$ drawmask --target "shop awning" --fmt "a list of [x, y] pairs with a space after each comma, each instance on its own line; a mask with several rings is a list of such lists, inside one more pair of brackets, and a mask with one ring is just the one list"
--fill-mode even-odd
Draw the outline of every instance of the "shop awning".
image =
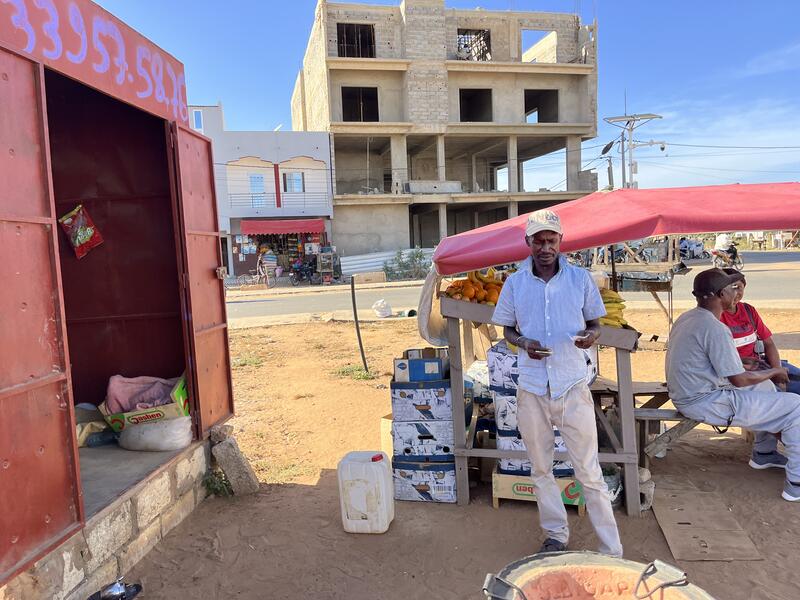
[[[607, 192], [597, 192], [552, 208], [560, 216], [565, 233], [561, 250], [571, 251], [661, 235], [719, 232], [727, 231], [800, 230], [800, 183], [771, 183], [652, 189], [624, 189]], [[521, 216], [445, 238], [437, 247], [433, 260], [440, 275], [448, 275], [521, 260], [530, 254], [523, 238], [527, 215]]]
[[307, 219], [285, 220], [255, 220], [250, 219], [241, 221], [241, 233], [246, 235], [265, 234], [283, 234], [306, 233], [323, 233], [325, 229], [324, 219]]

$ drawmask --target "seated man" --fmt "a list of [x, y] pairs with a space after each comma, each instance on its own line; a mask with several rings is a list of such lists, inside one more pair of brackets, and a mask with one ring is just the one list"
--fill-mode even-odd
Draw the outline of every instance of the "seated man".
[[[733, 336], [736, 347], [746, 370], [757, 370], [760, 364], [766, 363], [770, 367], [782, 367], [788, 369], [789, 381], [784, 391], [800, 394], [800, 369], [780, 358], [779, 351], [772, 337], [772, 333], [763, 321], [757, 310], [752, 305], [742, 302], [747, 279], [743, 276], [741, 281], [733, 286], [737, 292], [731, 303], [724, 305], [721, 320], [730, 330]], [[735, 269], [722, 269], [729, 275], [739, 274]]]
[[730, 330], [719, 320], [725, 303], [730, 304], [737, 291], [732, 287], [742, 279], [741, 274], [729, 275], [718, 269], [709, 269], [698, 274], [694, 281], [693, 290], [698, 306], [680, 316], [672, 328], [666, 360], [666, 370], [668, 389], [675, 407], [686, 417], [719, 427], [736, 426], [759, 432], [780, 433], [788, 455], [785, 466], [777, 450], [772, 458], [773, 466], [786, 468], [786, 477], [782, 497], [788, 501], [800, 501], [800, 395], [775, 391], [769, 380], [781, 384], [789, 381], [785, 369], [779, 368], [751, 371], [746, 371], [738, 354]]

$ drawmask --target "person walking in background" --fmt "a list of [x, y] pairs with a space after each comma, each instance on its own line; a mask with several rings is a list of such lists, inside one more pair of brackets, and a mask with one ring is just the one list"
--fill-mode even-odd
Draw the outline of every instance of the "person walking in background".
[[600, 552], [620, 558], [623, 551], [607, 488], [598, 459], [598, 443], [593, 401], [587, 382], [588, 367], [585, 352], [599, 339], [599, 321], [606, 313], [600, 294], [588, 271], [570, 264], [560, 253], [562, 230], [559, 217], [548, 209], [529, 214], [524, 237], [532, 255], [507, 279], [495, 308], [493, 322], [504, 327], [504, 339], [518, 347], [519, 378], [517, 396], [518, 426], [532, 465], [532, 477], [537, 499], [541, 526], [547, 536], [539, 552], [565, 551], [569, 538], [567, 515], [552, 471], [554, 448], [554, 425], [561, 433], [578, 480], [582, 485], [589, 517], [600, 541]]

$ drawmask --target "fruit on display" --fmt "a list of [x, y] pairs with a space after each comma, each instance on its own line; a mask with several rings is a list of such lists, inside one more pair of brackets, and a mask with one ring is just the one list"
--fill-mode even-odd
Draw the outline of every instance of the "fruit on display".
[[490, 267], [486, 272], [480, 271], [472, 271], [468, 273], [467, 278], [452, 281], [443, 293], [447, 296], [454, 299], [491, 306], [496, 306], [504, 281], [505, 274]]
[[600, 318], [600, 324], [611, 327], [620, 328], [628, 324], [625, 319], [623, 315], [625, 308], [625, 301], [618, 293], [610, 289], [604, 288], [599, 290], [607, 313], [605, 317]]

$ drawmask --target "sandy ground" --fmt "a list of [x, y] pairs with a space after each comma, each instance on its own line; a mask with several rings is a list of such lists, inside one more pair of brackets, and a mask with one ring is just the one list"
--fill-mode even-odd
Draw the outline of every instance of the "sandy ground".
[[[379, 449], [379, 418], [390, 412], [388, 386], [393, 360], [403, 349], [421, 345], [413, 319], [400, 322], [366, 324], [363, 333], [373, 380], [358, 380], [349, 375], [346, 367], [360, 364], [353, 325], [335, 322], [276, 326], [232, 332], [231, 340], [237, 415], [233, 422], [238, 440], [264, 484], [256, 496], [228, 499], [211, 498], [158, 545], [129, 576], [145, 585], [143, 598], [297, 598], [386, 600], [481, 598], [480, 588], [487, 572], [498, 572], [505, 564], [536, 551], [542, 541], [535, 503], [504, 502], [498, 511], [491, 507], [491, 487], [483, 483], [473, 490], [469, 507], [396, 502], [396, 517], [388, 533], [376, 536], [345, 534], [341, 526], [335, 465], [351, 449]], [[755, 472], [746, 465], [749, 451], [737, 430], [721, 436], [709, 430], [694, 431], [652, 467], [655, 474], [690, 479], [700, 490], [718, 492], [765, 558], [754, 562], [675, 562], [652, 512], [635, 519], [616, 513], [627, 558], [645, 563], [657, 558], [682, 566], [694, 582], [719, 599], [800, 599], [800, 507], [781, 501], [782, 471]], [[776, 311], [764, 316], [775, 333], [780, 332], [785, 358], [800, 362], [799, 312]], [[634, 355], [634, 375], [639, 380], [663, 380], [663, 352], [641, 352]], [[595, 549], [596, 540], [589, 521], [570, 508], [573, 549]], [[629, 312], [629, 321], [641, 331], [666, 334], [665, 318], [656, 312]], [[604, 375], [613, 373], [613, 355], [604, 351], [600, 363]]]

